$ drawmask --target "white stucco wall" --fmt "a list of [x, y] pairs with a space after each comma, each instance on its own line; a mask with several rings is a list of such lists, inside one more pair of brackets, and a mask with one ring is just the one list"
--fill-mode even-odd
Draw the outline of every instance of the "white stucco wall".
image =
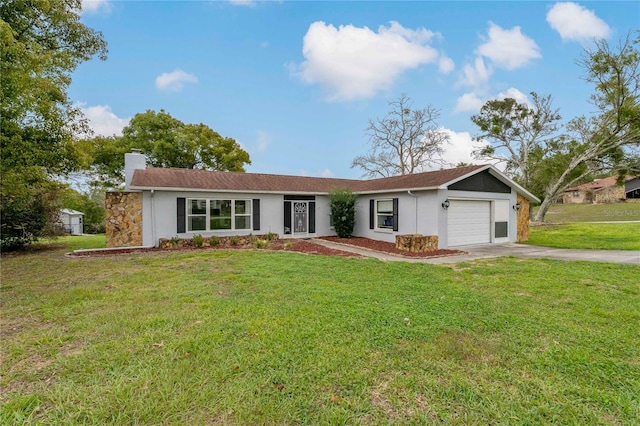
[[[223, 236], [276, 233], [282, 238], [290, 237], [284, 234], [284, 196], [279, 194], [235, 193], [199, 192], [155, 191], [152, 195], [151, 191], [144, 191], [143, 198], [143, 245], [156, 245], [160, 238], [169, 239], [174, 237], [185, 238], [191, 238], [197, 234], [207, 237], [215, 235]], [[196, 199], [260, 199], [260, 230], [232, 230], [200, 231], [177, 233], [177, 198]], [[328, 197], [324, 196], [316, 196], [315, 204], [316, 230], [315, 234], [309, 234], [310, 237], [319, 236], [335, 235], [334, 229], [330, 228]]]
[[[221, 236], [276, 233], [282, 238], [292, 237], [284, 234], [284, 195], [278, 194], [194, 192], [155, 191], [152, 204], [152, 195], [150, 191], [143, 191], [143, 245], [156, 245], [160, 238], [190, 238], [199, 233], [206, 237], [214, 235]], [[439, 248], [447, 248], [447, 211], [440, 205], [447, 199], [490, 200], [507, 200], [510, 207], [516, 203], [516, 195], [514, 191], [506, 194], [464, 191], [433, 190], [412, 192], [413, 196], [406, 192], [394, 192], [360, 195], [357, 200], [354, 235], [384, 241], [395, 242], [395, 236], [406, 234], [439, 235]], [[226, 230], [177, 233], [177, 201], [178, 197], [208, 199], [260, 199], [260, 230]], [[391, 199], [398, 198], [398, 212], [399, 216], [398, 231], [369, 229], [369, 199]], [[336, 235], [334, 229], [330, 227], [330, 213], [328, 196], [316, 196], [315, 203], [316, 233], [307, 235], [310, 237]], [[516, 242], [517, 230], [516, 211], [509, 207], [508, 212], [509, 223], [508, 238], [501, 241]], [[492, 212], [492, 242], [494, 229]], [[418, 220], [416, 224], [416, 213]]]
[[[488, 201], [499, 200], [507, 200], [510, 206], [515, 205], [517, 194], [512, 188], [511, 193], [497, 193], [466, 191], [438, 190], [439, 221], [438, 227], [439, 243], [439, 247], [444, 249], [448, 247], [448, 233], [447, 212], [442, 208], [441, 203], [446, 199], [453, 200], [457, 199], [464, 200], [484, 200]], [[492, 203], [492, 211], [491, 242], [499, 242], [503, 241], [516, 242], [517, 236], [517, 224], [516, 211], [509, 207], [508, 220], [508, 238], [495, 241], [494, 235], [495, 229], [494, 225], [495, 219], [495, 203]]]

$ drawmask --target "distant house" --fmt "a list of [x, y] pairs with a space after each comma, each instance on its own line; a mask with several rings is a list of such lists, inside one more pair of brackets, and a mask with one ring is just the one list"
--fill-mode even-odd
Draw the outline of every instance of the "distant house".
[[617, 176], [614, 175], [576, 186], [566, 189], [561, 197], [562, 203], [610, 203], [622, 201], [629, 199], [640, 198], [640, 178], [635, 178], [627, 176], [623, 185], [618, 185], [617, 180]]
[[79, 235], [83, 234], [83, 219], [84, 213], [75, 210], [69, 209], [60, 209], [60, 221], [62, 225], [66, 232], [75, 235]]
[[475, 244], [523, 241], [528, 238], [530, 202], [540, 202], [537, 198], [491, 165], [479, 165], [370, 180], [359, 180], [179, 169], [147, 168], [144, 155], [134, 152], [125, 155], [125, 192], [107, 192], [105, 216], [107, 247], [157, 246], [160, 239], [189, 238], [200, 233], [203, 237], [275, 233], [284, 238], [308, 238], [335, 235], [331, 219], [328, 193], [335, 188], [348, 188], [357, 195], [355, 235], [393, 243], [398, 235], [417, 234], [438, 237], [438, 248], [447, 248]]

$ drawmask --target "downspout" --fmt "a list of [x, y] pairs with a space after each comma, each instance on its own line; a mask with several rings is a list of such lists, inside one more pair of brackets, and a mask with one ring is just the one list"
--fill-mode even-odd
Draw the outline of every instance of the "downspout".
[[151, 194], [150, 192], [151, 200], [151, 224], [152, 238], [152, 242], [151, 246], [154, 247], [156, 246], [156, 237], [155, 216], [155, 196], [154, 198], [155, 190], [151, 188]]
[[414, 198], [415, 212], [415, 230], [414, 234], [417, 234], [418, 228], [418, 199], [417, 195], [413, 194], [410, 190], [407, 190], [407, 193]]

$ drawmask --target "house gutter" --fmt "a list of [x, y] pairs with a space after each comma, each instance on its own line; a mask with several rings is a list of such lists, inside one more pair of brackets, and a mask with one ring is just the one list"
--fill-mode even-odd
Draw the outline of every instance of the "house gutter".
[[414, 234], [417, 234], [418, 232], [418, 199], [417, 195], [414, 194], [410, 191], [412, 190], [407, 190], [407, 193], [414, 198], [415, 212], [415, 230]]

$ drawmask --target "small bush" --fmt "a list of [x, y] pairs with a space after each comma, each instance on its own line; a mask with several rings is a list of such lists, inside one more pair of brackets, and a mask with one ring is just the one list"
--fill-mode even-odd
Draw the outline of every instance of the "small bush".
[[230, 236], [229, 243], [233, 246], [235, 246], [239, 244], [239, 238], [236, 236], [232, 236], [231, 238]]
[[269, 246], [269, 241], [259, 239], [255, 241], [255, 246], [257, 249], [261, 249], [268, 248]]
[[211, 246], [218, 246], [220, 243], [220, 238], [216, 236], [213, 236], [209, 238], [209, 242]]
[[348, 238], [352, 235], [355, 224], [355, 208], [357, 196], [348, 189], [334, 189], [329, 194], [331, 214], [333, 218], [333, 222], [335, 230], [339, 237], [344, 238]]
[[169, 240], [173, 248], [177, 248], [180, 244], [181, 240], [179, 237], [175, 236]]
[[290, 242], [288, 242], [284, 244], [284, 248], [287, 250], [291, 249], [292, 247], [292, 243]]
[[268, 241], [272, 241], [274, 239], [274, 235], [269, 231], [266, 235], [266, 240]]
[[196, 235], [194, 235], [192, 239], [193, 245], [195, 247], [202, 247], [204, 243], [204, 238], [202, 235], [198, 234]]

